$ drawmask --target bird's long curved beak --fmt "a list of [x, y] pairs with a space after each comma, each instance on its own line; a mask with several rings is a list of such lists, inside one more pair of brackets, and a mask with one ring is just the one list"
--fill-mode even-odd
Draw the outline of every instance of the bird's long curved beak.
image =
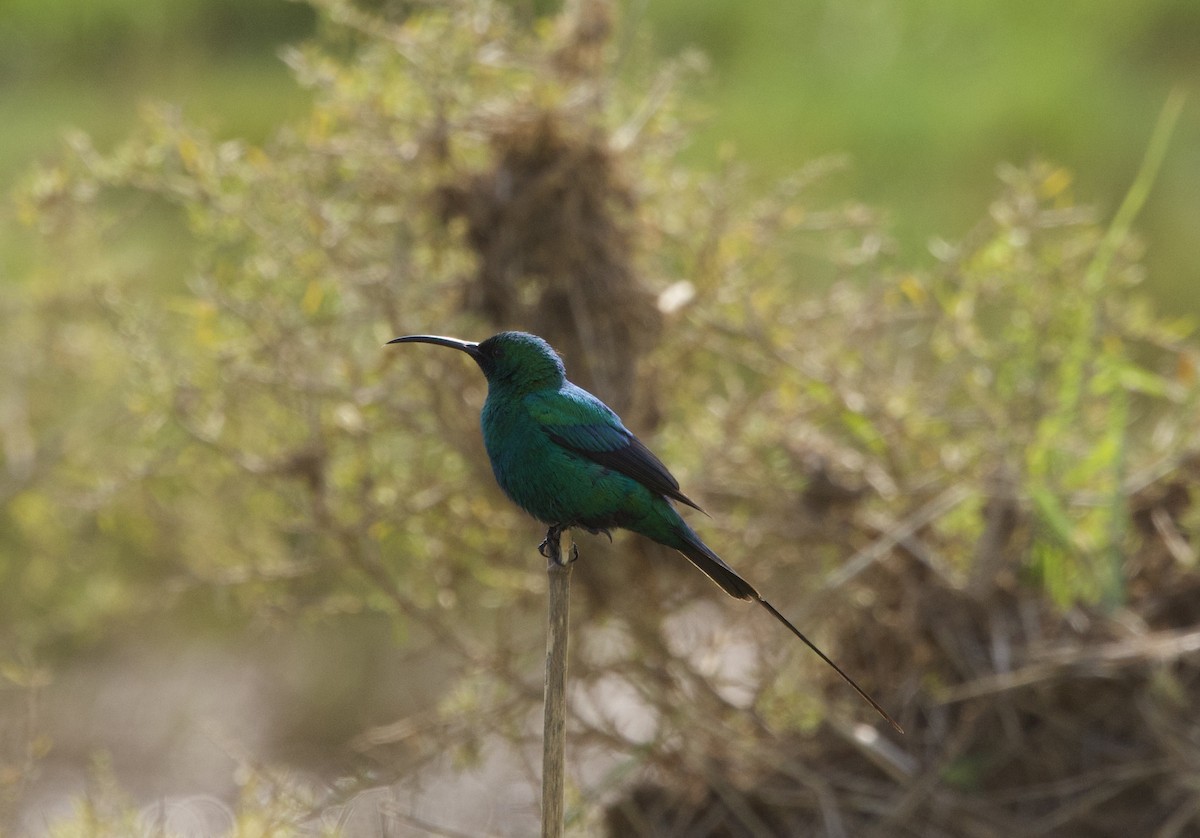
[[411, 342], [422, 342], [455, 348], [468, 354], [478, 362], [482, 356], [476, 343], [444, 336], [432, 335], [409, 335], [396, 338], [388, 342], [388, 345], [393, 344]]

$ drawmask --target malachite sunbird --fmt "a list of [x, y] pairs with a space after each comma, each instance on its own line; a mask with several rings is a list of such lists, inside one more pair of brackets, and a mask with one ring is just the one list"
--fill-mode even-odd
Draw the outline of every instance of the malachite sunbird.
[[422, 342], [451, 347], [471, 356], [485, 374], [489, 388], [481, 416], [482, 436], [497, 483], [514, 503], [550, 528], [547, 543], [565, 528], [580, 528], [592, 533], [606, 533], [615, 527], [631, 530], [680, 552], [734, 598], [756, 601], [827, 663], [900, 733], [902, 727], [865, 691], [709, 547], [680, 516], [672, 500], [700, 510], [699, 506], [684, 494], [666, 466], [625, 427], [618, 415], [598, 398], [567, 380], [563, 360], [545, 340], [529, 333], [507, 330], [478, 343], [434, 335], [411, 335], [396, 338], [388, 343]]

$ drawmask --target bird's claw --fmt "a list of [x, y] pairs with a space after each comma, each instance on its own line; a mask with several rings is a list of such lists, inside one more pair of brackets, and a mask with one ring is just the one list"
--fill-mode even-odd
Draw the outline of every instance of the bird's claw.
[[561, 544], [561, 534], [567, 527], [552, 526], [548, 530], [546, 536], [537, 548], [540, 555], [559, 566], [567, 566], [579, 558], [578, 544], [572, 543], [569, 557], [564, 560], [562, 555]]
[[595, 528], [585, 527], [584, 529], [592, 535], [605, 535], [612, 544], [612, 538], [611, 531], [606, 528]]

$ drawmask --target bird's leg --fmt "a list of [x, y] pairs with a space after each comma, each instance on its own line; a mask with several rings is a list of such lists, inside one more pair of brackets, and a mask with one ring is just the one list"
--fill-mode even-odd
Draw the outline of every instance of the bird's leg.
[[556, 564], [562, 566], [569, 564], [578, 558], [578, 548], [577, 544], [572, 543], [569, 557], [564, 561], [562, 556], [561, 545], [561, 535], [568, 527], [561, 525], [553, 525], [548, 528], [545, 538], [538, 546], [538, 552], [544, 557]]
[[552, 526], [548, 528], [545, 538], [538, 546], [538, 552], [545, 558], [557, 561], [556, 555], [561, 552], [560, 541], [560, 529], [556, 526]]

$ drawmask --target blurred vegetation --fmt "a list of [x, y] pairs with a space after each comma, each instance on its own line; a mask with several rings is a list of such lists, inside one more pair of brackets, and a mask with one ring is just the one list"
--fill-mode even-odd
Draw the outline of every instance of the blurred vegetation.
[[[667, 52], [698, 45], [715, 67], [703, 99], [712, 116], [693, 145], [694, 159], [703, 160], [731, 140], [764, 178], [776, 177], [812, 157], [847, 152], [854, 164], [839, 182], [861, 199], [888, 210], [890, 227], [907, 262], [922, 259], [930, 238], [959, 239], [988, 204], [995, 163], [1048, 157], [1085, 176], [1077, 186], [1081, 199], [1113, 213], [1137, 170], [1148, 127], [1169, 90], [1182, 84], [1195, 93], [1200, 83], [1200, 6], [1190, 0], [1157, 0], [1097, 4], [1072, 0], [1050, 4], [1029, 0], [969, 3], [940, 0], [901, 3], [828, 1], [787, 3], [659, 0], [631, 4], [644, 14]], [[1151, 289], [1158, 298], [1196, 313], [1200, 270], [1188, 241], [1200, 215], [1200, 112], [1193, 107], [1183, 118], [1160, 181], [1139, 225], [1150, 243]]]
[[[1069, 826], [1082, 835], [1194, 826], [1197, 744], [1185, 734], [1198, 693], [1196, 531], [1198, 347], [1190, 318], [1160, 313], [1143, 295], [1145, 250], [1128, 227], [1169, 140], [1172, 113], [1140, 135], [1146, 163], [1123, 213], [1098, 213], [1075, 201], [1073, 173], [1047, 162], [1001, 167], [994, 201], [959, 241], [940, 245], [930, 266], [900, 261], [876, 211], [830, 195], [843, 163], [821, 158], [768, 187], [730, 155], [714, 173], [687, 166], [682, 152], [696, 132], [692, 57], [661, 64], [603, 2], [579, 2], [563, 18], [529, 21], [529, 9], [477, 1], [368, 12], [341, 0], [319, 0], [319, 37], [285, 54], [312, 107], [259, 142], [212, 133], [171, 107], [146, 108], [112, 148], [76, 132], [63, 156], [22, 178], [5, 234], [23, 241], [22, 272], [0, 288], [0, 466], [0, 822], [16, 823], [63, 738], [39, 711], [72, 664], [138, 636], [196, 634], [239, 645], [282, 636], [322, 637], [339, 665], [298, 667], [309, 706], [287, 731], [290, 751], [234, 752], [237, 835], [317, 829], [359, 789], [400, 781], [446, 756], [477, 766], [497, 737], [518, 753], [537, 737], [544, 588], [536, 531], [495, 490], [477, 432], [483, 379], [452, 353], [387, 351], [380, 346], [397, 333], [433, 331], [479, 338], [502, 327], [535, 328], [564, 350], [571, 375], [613, 402], [715, 517], [699, 522], [709, 542], [829, 646], [911, 731], [903, 742], [864, 738], [850, 723], [863, 709], [810, 658], [667, 553], [634, 538], [583, 543], [571, 680], [580, 694], [573, 737], [574, 829], [693, 835], [707, 817], [713, 834], [781, 833], [1022, 834]], [[139, 817], [117, 771], [93, 770], [97, 785], [59, 834], [119, 834]], [[644, 723], [633, 727], [602, 699], [622, 690]], [[711, 661], [732, 640], [742, 645], [736, 677]], [[289, 762], [311, 765], [323, 780], [314, 788], [286, 776]]]
[[271, 48], [311, 34], [316, 19], [310, 7], [302, 3], [218, 0], [179, 0], [167, 4], [130, 0], [43, 3], [36, 0], [8, 0], [0, 17], [0, 98], [6, 111], [6, 130], [0, 138], [0, 179], [8, 183], [28, 160], [57, 148], [57, 137], [65, 127], [84, 128], [107, 143], [119, 138], [133, 121], [139, 100], [156, 96], [187, 105], [207, 118], [219, 118], [250, 136], [263, 137], [280, 119], [299, 113], [304, 101]]
[[[719, 0], [625, 0], [618, 38], [626, 45], [644, 28], [653, 32], [660, 57], [699, 47], [713, 70], [692, 84], [703, 94], [688, 105], [708, 114], [683, 152], [690, 163], [711, 168], [732, 145], [762, 184], [827, 154], [848, 154], [854, 163], [837, 177], [837, 189], [887, 211], [889, 230], [906, 263], [924, 261], [930, 238], [959, 239], [987, 207], [997, 162], [1047, 157], [1087, 176], [1076, 186], [1081, 199], [1111, 214], [1134, 176], [1149, 125], [1170, 88], [1200, 83], [1200, 7], [1190, 0], [1150, 0], [1112, 3], [1060, 2], [957, 3], [938, 0], [898, 4], [833, 0], [723, 2]], [[274, 54], [278, 47], [314, 32], [318, 20], [307, 5], [280, 0], [176, 0], [168, 4], [134, 0], [9, 0], [0, 16], [0, 98], [7, 127], [0, 137], [0, 183], [8, 183], [28, 160], [47, 154], [64, 126], [83, 128], [105, 145], [123, 135], [139, 101], [152, 96], [186, 106], [193, 117], [225, 134], [260, 140], [281, 120], [296, 116], [306, 103]], [[1184, 113], [1160, 180], [1139, 225], [1149, 244], [1150, 292], [1171, 306], [1197, 311], [1193, 289], [1200, 276], [1189, 242], [1200, 217], [1200, 111]], [[509, 4], [525, 22], [558, 6], [548, 0], [510, 0]], [[640, 50], [625, 50], [615, 70], [636, 82]], [[400, 13], [421, 4], [373, 0], [365, 6]]]

